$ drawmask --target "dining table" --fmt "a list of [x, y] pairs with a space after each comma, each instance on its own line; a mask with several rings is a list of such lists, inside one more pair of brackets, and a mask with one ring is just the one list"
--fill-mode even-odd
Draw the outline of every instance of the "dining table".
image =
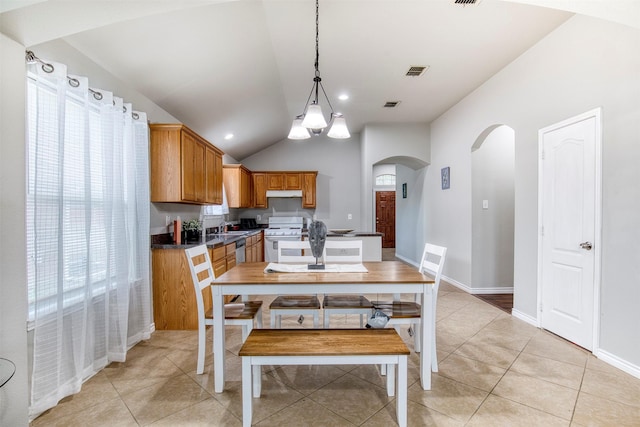
[[[431, 390], [432, 344], [432, 336], [434, 329], [432, 308], [434, 278], [419, 272], [415, 267], [400, 261], [382, 261], [380, 262], [365, 262], [355, 267], [352, 272], [345, 272], [346, 268], [332, 268], [329, 264], [325, 270], [313, 269], [302, 271], [295, 269], [279, 272], [277, 268], [267, 268], [268, 262], [248, 262], [239, 264], [218, 277], [212, 284], [213, 309], [214, 319], [224, 319], [224, 295], [241, 295], [245, 299], [249, 295], [289, 295], [312, 294], [397, 294], [406, 293], [417, 294], [421, 305], [421, 324], [420, 380], [423, 390]], [[216, 321], [213, 327], [214, 370], [215, 374], [214, 390], [218, 393], [224, 392], [225, 378], [225, 331], [224, 322]]]

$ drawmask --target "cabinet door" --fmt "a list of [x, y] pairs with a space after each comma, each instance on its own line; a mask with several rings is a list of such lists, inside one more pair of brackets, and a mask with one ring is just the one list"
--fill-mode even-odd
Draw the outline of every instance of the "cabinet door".
[[254, 173], [252, 174], [254, 201], [253, 206], [257, 208], [267, 208], [266, 189], [266, 173]]
[[285, 173], [284, 176], [285, 186], [284, 190], [302, 190], [302, 179], [301, 181], [302, 174], [298, 173]]
[[251, 176], [248, 170], [242, 168], [240, 171], [240, 185], [241, 207], [246, 208], [251, 207], [251, 199], [252, 201], [251, 192]]
[[316, 173], [303, 173], [303, 193], [302, 208], [316, 208]]
[[188, 133], [182, 132], [181, 156], [182, 162], [181, 166], [182, 172], [182, 198], [184, 201], [203, 202], [205, 198], [205, 145]]
[[212, 147], [206, 145], [206, 157], [205, 161], [206, 173], [206, 186], [205, 184], [206, 191], [205, 202], [212, 204], [222, 204], [221, 196], [222, 190], [221, 191], [222, 180], [220, 176], [222, 165], [222, 156], [217, 153]]
[[284, 173], [267, 173], [267, 190], [284, 190], [285, 186], [284, 179]]
[[214, 170], [213, 177], [214, 181], [213, 182], [214, 188], [212, 193], [213, 199], [212, 204], [222, 204], [223, 200], [222, 193], [223, 180], [223, 176], [222, 153], [218, 151], [214, 150], [213, 153], [213, 165]]

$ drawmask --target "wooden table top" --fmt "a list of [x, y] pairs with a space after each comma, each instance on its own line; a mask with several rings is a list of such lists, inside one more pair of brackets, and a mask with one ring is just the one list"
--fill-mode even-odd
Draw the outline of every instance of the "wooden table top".
[[251, 333], [239, 351], [239, 356], [337, 356], [354, 355], [358, 356], [375, 355], [407, 355], [411, 352], [393, 327], [388, 329], [253, 329]]
[[340, 284], [359, 283], [379, 284], [392, 283], [422, 283], [433, 284], [435, 279], [421, 273], [414, 267], [399, 261], [383, 261], [381, 262], [364, 262], [363, 264], [367, 269], [368, 273], [342, 273], [317, 271], [297, 273], [268, 273], [264, 271], [268, 263], [264, 262], [252, 263], [240, 263], [216, 279], [212, 285], [239, 284], [307, 284], [320, 283], [329, 284], [336, 283]]

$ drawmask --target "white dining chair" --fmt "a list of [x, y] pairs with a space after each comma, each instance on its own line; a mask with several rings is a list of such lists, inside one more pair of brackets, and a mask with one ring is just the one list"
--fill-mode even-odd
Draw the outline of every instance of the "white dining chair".
[[[393, 301], [389, 302], [372, 301], [374, 308], [381, 310], [390, 317], [387, 326], [392, 326], [399, 331], [400, 325], [409, 324], [414, 338], [414, 346], [416, 353], [421, 351], [420, 333], [421, 317], [421, 307], [418, 294], [414, 301], [401, 301], [399, 294], [394, 294]], [[432, 317], [432, 371], [437, 373], [438, 369], [436, 346], [436, 308], [437, 298], [441, 276], [446, 256], [447, 248], [427, 243], [426, 242], [419, 268], [420, 272], [434, 277], [432, 305], [429, 315]]]
[[[319, 327], [319, 314], [321, 307], [320, 302], [317, 295], [279, 295], [274, 299], [270, 305], [270, 322], [271, 328], [281, 328], [282, 315], [298, 315], [300, 325], [304, 319], [304, 315], [309, 315], [313, 316], [314, 329]], [[291, 263], [312, 264], [316, 264], [316, 259], [311, 253], [311, 248], [308, 240], [301, 241], [279, 240], [277, 246], [278, 263]]]
[[[372, 303], [363, 295], [345, 294], [326, 294], [323, 300], [323, 324], [324, 328], [329, 328], [331, 315], [344, 314], [358, 314], [360, 317], [360, 327], [364, 328], [365, 320], [371, 314], [373, 307]], [[324, 248], [324, 260], [325, 264], [338, 263], [363, 264], [363, 249], [362, 240], [357, 240], [337, 239], [335, 240], [326, 240]]]
[[[198, 319], [198, 353], [196, 374], [203, 374], [204, 368], [206, 341], [206, 327], [214, 325], [217, 320], [213, 316], [213, 296], [211, 296], [212, 302], [210, 309], [205, 310], [205, 300], [203, 294], [204, 290], [210, 288], [215, 280], [215, 276], [206, 244], [184, 250], [187, 258], [195, 291]], [[258, 328], [262, 328], [262, 301], [246, 301], [241, 303], [225, 304], [225, 312], [224, 326], [242, 326], [242, 341], [244, 342], [253, 328], [255, 318]]]

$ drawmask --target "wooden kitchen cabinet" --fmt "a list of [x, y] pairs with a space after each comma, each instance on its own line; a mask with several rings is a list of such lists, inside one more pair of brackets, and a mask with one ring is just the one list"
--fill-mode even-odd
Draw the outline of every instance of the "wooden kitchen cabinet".
[[[195, 292], [191, 277], [190, 270], [184, 250], [176, 249], [152, 249], [152, 267], [153, 309], [154, 321], [156, 330], [198, 330], [198, 324]], [[205, 311], [209, 310], [212, 305], [210, 289], [204, 289], [204, 294]]]
[[302, 190], [302, 177], [301, 173], [297, 172], [267, 172], [267, 190]]
[[252, 206], [256, 208], [268, 208], [267, 202], [266, 193], [267, 186], [266, 179], [266, 173], [256, 172], [252, 173], [253, 193], [253, 201]]
[[262, 231], [259, 233], [251, 236], [246, 239], [246, 262], [260, 262], [264, 261], [264, 254], [263, 233]]
[[198, 204], [220, 204], [222, 200], [222, 152], [183, 124], [150, 124], [150, 135], [151, 202], [160, 202], [189, 203]]
[[252, 206], [252, 199], [253, 201], [252, 190], [253, 186], [251, 180], [251, 172], [246, 168], [239, 164], [234, 164], [230, 165], [223, 165], [223, 180], [227, 198], [227, 202], [230, 208], [248, 208]]
[[317, 172], [304, 172], [302, 175], [302, 195], [303, 193], [302, 206], [304, 208], [316, 208], [316, 180]]

